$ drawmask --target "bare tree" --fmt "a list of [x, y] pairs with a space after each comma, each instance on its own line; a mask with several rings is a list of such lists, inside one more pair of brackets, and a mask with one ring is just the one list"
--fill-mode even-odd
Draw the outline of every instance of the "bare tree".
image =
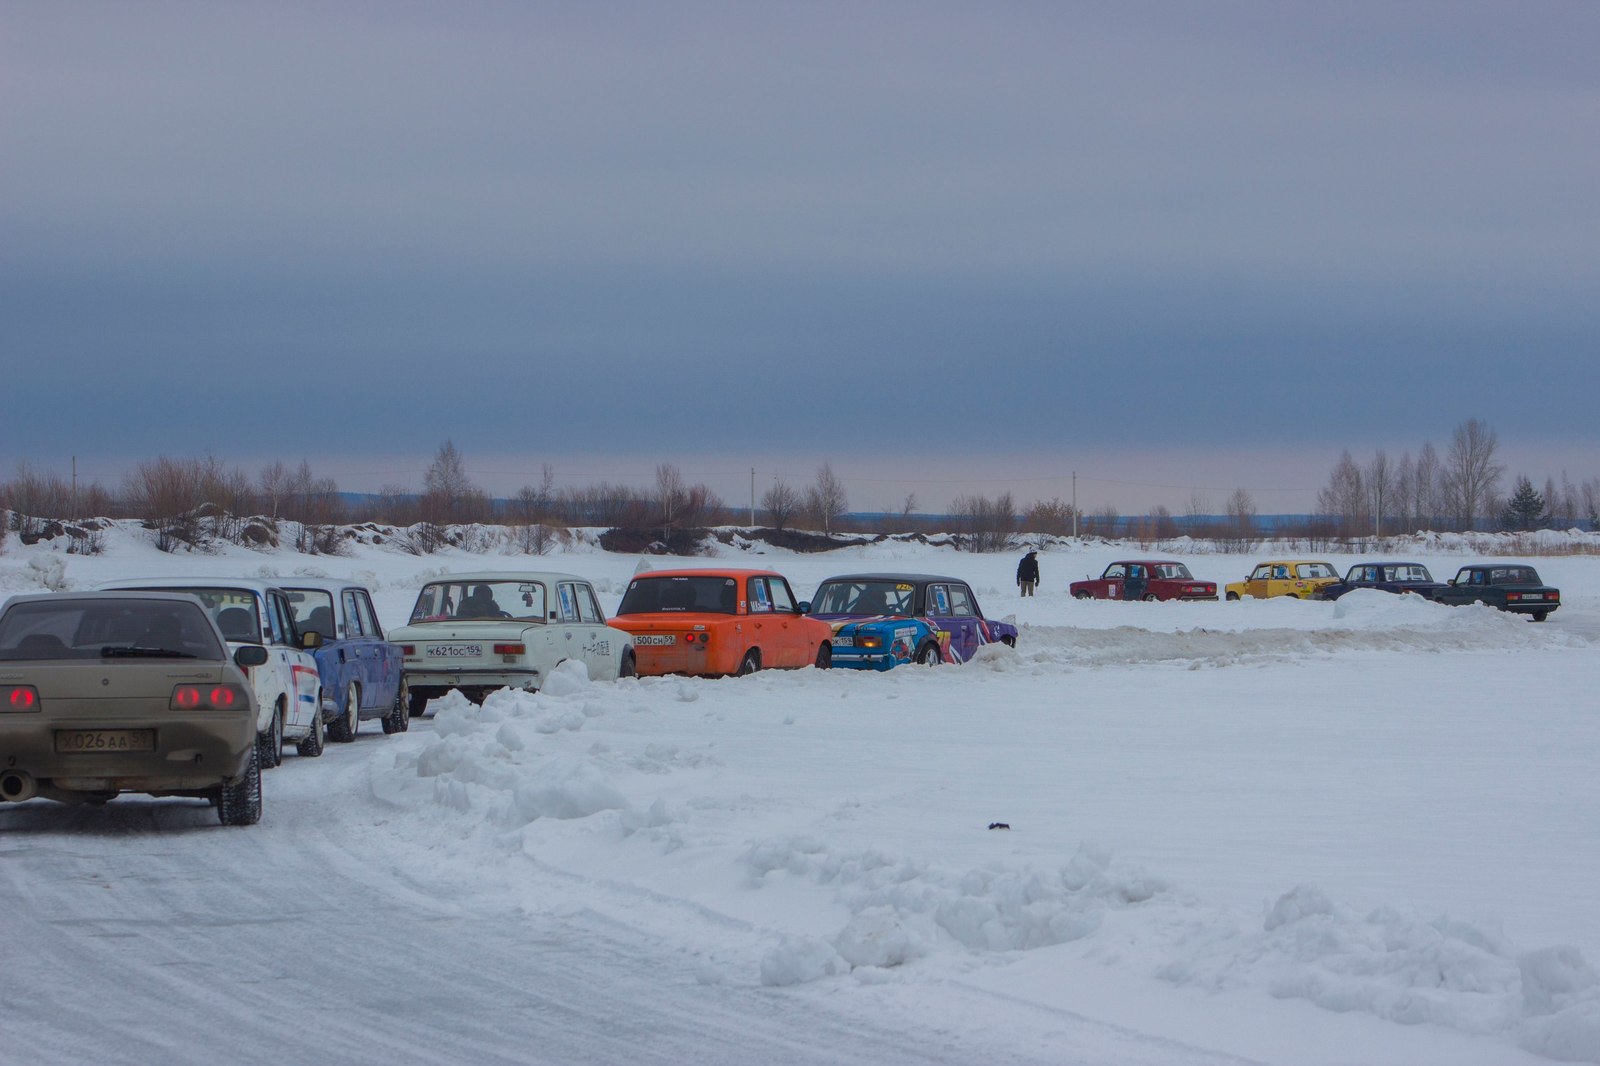
[[1057, 536], [1067, 536], [1072, 532], [1074, 514], [1071, 504], [1057, 497], [1047, 501], [1035, 501], [1022, 515], [1019, 526], [1019, 532]]
[[950, 513], [961, 536], [961, 544], [970, 551], [989, 552], [1004, 550], [1017, 524], [1014, 502], [1010, 493], [1005, 493], [992, 501], [981, 495], [960, 497], [950, 504]]
[[201, 509], [205, 502], [204, 492], [205, 468], [198, 460], [183, 460], [162, 456], [139, 464], [124, 480], [123, 496], [133, 513], [155, 532], [157, 549], [168, 553], [181, 547], [192, 548], [201, 543]]
[[764, 492], [760, 500], [760, 506], [767, 513], [769, 522], [774, 529], [781, 531], [785, 529], [799, 513], [803, 502], [799, 493], [795, 490], [781, 476], [776, 478], [772, 486]]
[[418, 546], [424, 552], [436, 551], [444, 543], [445, 525], [470, 521], [473, 506], [487, 506], [486, 496], [477, 490], [466, 472], [463, 457], [451, 440], [447, 439], [437, 449], [434, 459], [424, 473], [424, 489], [419, 503]]
[[805, 510], [809, 516], [821, 529], [824, 535], [831, 535], [834, 525], [844, 514], [848, 506], [846, 492], [831, 470], [831, 464], [825, 463], [818, 470], [816, 481], [806, 492]]
[[1494, 461], [1499, 439], [1490, 425], [1471, 417], [1455, 429], [1450, 450], [1445, 458], [1443, 483], [1447, 508], [1454, 517], [1459, 528], [1470, 530], [1493, 512], [1496, 492], [1505, 467]]
[[1329, 483], [1318, 494], [1317, 510], [1319, 514], [1329, 519], [1338, 535], [1346, 539], [1363, 533], [1370, 528], [1368, 495], [1363, 474], [1347, 448], [1342, 454], [1330, 476]]
[[1252, 495], [1245, 488], [1239, 487], [1230, 495], [1225, 509], [1233, 536], [1242, 549], [1254, 540], [1256, 535], [1255, 522], [1257, 511]]
[[1373, 521], [1372, 530], [1374, 537], [1382, 537], [1383, 522], [1394, 506], [1396, 496], [1395, 471], [1384, 450], [1379, 449], [1367, 467], [1364, 478], [1369, 508]]
[[681, 513], [688, 501], [688, 492], [679, 469], [674, 464], [662, 463], [657, 466], [655, 476], [656, 485], [654, 498], [659, 517], [658, 525], [669, 533], [684, 517]]
[[258, 478], [258, 486], [263, 508], [269, 517], [275, 521], [280, 517], [282, 508], [290, 490], [291, 472], [282, 461], [275, 461], [262, 468]]
[[1419, 527], [1431, 529], [1436, 523], [1441, 512], [1440, 494], [1441, 490], [1440, 460], [1431, 442], [1425, 442], [1420, 450], [1415, 464], [1412, 481], [1412, 497], [1410, 508]]

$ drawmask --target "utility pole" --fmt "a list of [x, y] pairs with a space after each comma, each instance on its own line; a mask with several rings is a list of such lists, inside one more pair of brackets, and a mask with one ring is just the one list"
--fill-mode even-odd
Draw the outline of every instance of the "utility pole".
[[77, 479], [76, 466], [76, 457], [74, 454], [71, 458], [71, 516], [74, 521], [81, 517], [78, 513]]
[[1077, 473], [1073, 470], [1072, 477], [1072, 523], [1073, 537], [1077, 539], [1078, 533], [1078, 511], [1076, 491]]
[[751, 477], [750, 486], [750, 525], [753, 529], [756, 524], [755, 512], [756, 498], [756, 469], [752, 467], [750, 473]]

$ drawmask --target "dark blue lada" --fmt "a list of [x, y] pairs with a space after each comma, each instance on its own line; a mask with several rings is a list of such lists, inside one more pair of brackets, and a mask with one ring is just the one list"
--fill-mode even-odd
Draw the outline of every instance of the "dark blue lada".
[[1312, 599], [1335, 600], [1354, 589], [1365, 588], [1392, 593], [1411, 593], [1433, 600], [1446, 585], [1434, 580], [1425, 565], [1413, 562], [1377, 562], [1357, 564], [1351, 567], [1341, 581], [1325, 587], [1313, 594]]

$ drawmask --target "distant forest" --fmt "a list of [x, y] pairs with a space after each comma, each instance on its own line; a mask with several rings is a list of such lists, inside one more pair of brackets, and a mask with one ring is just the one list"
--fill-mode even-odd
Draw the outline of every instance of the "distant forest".
[[[308, 462], [269, 464], [253, 475], [216, 457], [186, 458], [163, 456], [140, 462], [114, 488], [21, 467], [0, 488], [7, 532], [28, 542], [69, 528], [79, 550], [95, 551], [94, 519], [129, 518], [142, 521], [164, 551], [216, 538], [250, 545], [286, 541], [305, 553], [337, 553], [348, 526], [369, 523], [407, 530], [408, 546], [427, 554], [460, 536], [449, 531], [477, 525], [501, 526], [515, 549], [543, 555], [567, 528], [605, 528], [610, 550], [693, 552], [709, 527], [750, 526], [750, 507], [730, 505], [704, 484], [688, 484], [675, 465], [662, 462], [648, 488], [606, 483], [557, 488], [554, 467], [544, 463], [533, 481], [509, 497], [496, 498], [474, 484], [461, 451], [446, 439], [422, 474], [421, 487], [389, 485], [374, 494], [343, 493], [334, 479], [317, 475]], [[844, 485], [827, 463], [803, 486], [778, 478], [759, 498], [754, 524], [781, 535], [832, 537], [837, 534], [951, 534], [968, 551], [1005, 550], [1017, 535], [1123, 537], [1152, 543], [1187, 536], [1245, 545], [1269, 536], [1329, 547], [1416, 531], [1600, 529], [1600, 478], [1545, 477], [1541, 488], [1525, 473], [1507, 479], [1494, 429], [1475, 418], [1459, 424], [1442, 454], [1430, 441], [1396, 459], [1379, 450], [1362, 464], [1347, 449], [1337, 458], [1312, 515], [1262, 516], [1249, 490], [1236, 488], [1218, 511], [1207, 497], [1196, 492], [1181, 516], [1158, 504], [1143, 515], [1125, 516], [1108, 506], [1085, 511], [1058, 497], [1019, 505], [1010, 493], [959, 496], [933, 516], [910, 494], [898, 512], [852, 515]]]

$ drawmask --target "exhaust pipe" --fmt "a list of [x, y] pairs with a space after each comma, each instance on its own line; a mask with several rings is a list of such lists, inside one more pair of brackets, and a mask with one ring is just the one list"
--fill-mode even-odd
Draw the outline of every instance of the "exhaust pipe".
[[37, 784], [30, 774], [20, 771], [8, 771], [0, 775], [0, 801], [24, 802], [33, 798], [38, 794]]

